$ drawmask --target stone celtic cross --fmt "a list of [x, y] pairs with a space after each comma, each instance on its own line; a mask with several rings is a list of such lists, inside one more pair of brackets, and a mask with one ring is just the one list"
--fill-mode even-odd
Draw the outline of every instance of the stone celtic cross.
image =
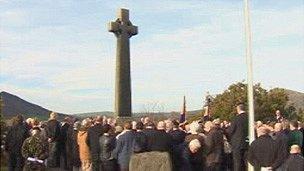
[[116, 60], [116, 66], [115, 89], [115, 114], [119, 116], [130, 117], [132, 113], [131, 86], [130, 63], [130, 45], [129, 40], [132, 36], [137, 34], [138, 32], [137, 26], [133, 26], [129, 18], [129, 10], [125, 9], [118, 9], [118, 17], [116, 21], [108, 23], [108, 31], [114, 33], [117, 39]]

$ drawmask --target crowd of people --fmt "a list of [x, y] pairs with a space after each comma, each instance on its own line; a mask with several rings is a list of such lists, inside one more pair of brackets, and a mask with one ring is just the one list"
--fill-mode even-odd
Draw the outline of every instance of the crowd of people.
[[256, 138], [249, 146], [248, 135], [248, 115], [245, 111], [243, 103], [236, 106], [237, 113], [234, 119], [230, 122], [207, 116], [197, 121], [180, 123], [176, 120], [167, 119], [156, 123], [148, 116], [135, 121], [126, 121], [121, 125], [117, 123], [116, 119], [99, 116], [92, 118], [86, 118], [81, 121], [67, 116], [61, 123], [57, 119], [57, 113], [51, 113], [49, 120], [45, 122], [29, 118], [24, 121], [21, 115], [16, 116], [13, 121], [13, 125], [9, 127], [6, 135], [4, 148], [7, 153], [9, 170], [51, 170], [96, 171], [200, 171], [223, 171], [228, 170], [245, 171], [248, 162], [257, 169], [265, 170], [290, 171], [304, 171], [303, 144], [303, 136], [304, 128], [299, 121], [289, 121], [283, 118], [278, 110], [276, 114], [276, 122], [266, 122], [256, 121], [255, 128]]

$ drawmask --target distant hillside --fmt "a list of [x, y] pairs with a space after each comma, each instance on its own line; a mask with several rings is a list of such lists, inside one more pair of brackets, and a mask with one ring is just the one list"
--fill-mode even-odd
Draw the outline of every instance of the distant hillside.
[[[32, 117], [36, 117], [40, 119], [46, 119], [48, 118], [51, 111], [35, 104], [28, 102], [24, 100], [19, 97], [4, 91], [0, 93], [0, 94], [2, 101], [2, 115], [7, 119], [17, 115], [18, 114], [22, 114], [25, 118]], [[64, 114], [59, 114], [59, 118], [60, 116], [61, 118], [65, 116]]]
[[304, 109], [304, 93], [291, 90], [285, 89], [285, 90], [288, 95], [289, 100], [288, 105], [292, 105], [293, 106], [298, 110], [301, 108], [303, 111]]
[[[48, 118], [51, 111], [35, 104], [26, 101], [12, 94], [3, 91], [0, 94], [1, 97], [3, 102], [2, 113], [5, 119], [6, 118], [10, 118], [16, 115], [17, 114], [21, 114], [25, 117], [37, 117], [41, 119], [46, 119]], [[288, 105], [293, 105], [298, 111], [301, 107], [301, 109], [304, 110], [304, 93], [286, 89], [284, 90], [287, 92], [289, 99]], [[135, 113], [134, 112], [133, 117], [138, 117], [149, 116], [155, 118], [166, 118], [170, 117], [174, 118], [178, 118], [180, 112], [178, 111], [174, 111], [172, 112], [152, 113], [146, 114], [148, 113]], [[99, 112], [83, 113], [72, 115], [76, 117], [83, 118], [90, 117], [100, 115], [113, 116], [114, 114], [113, 112], [109, 111], [102, 111], [104, 112]], [[192, 111], [188, 111], [186, 116], [190, 117], [196, 115], [202, 111], [200, 110], [194, 110]], [[59, 114], [59, 117], [62, 118], [67, 115], [63, 114]]]

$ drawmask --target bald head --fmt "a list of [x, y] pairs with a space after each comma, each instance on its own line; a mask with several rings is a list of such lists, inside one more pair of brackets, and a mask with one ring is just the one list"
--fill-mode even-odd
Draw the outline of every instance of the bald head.
[[300, 149], [299, 145], [292, 145], [290, 148], [290, 154], [300, 154], [301, 152], [301, 147]]
[[264, 126], [262, 126], [257, 129], [257, 133], [258, 137], [263, 136], [261, 135], [266, 135], [271, 131], [269, 129]]
[[165, 130], [165, 122], [163, 121], [159, 121], [157, 125], [157, 129], [160, 130]]
[[211, 129], [215, 127], [214, 123], [210, 121], [207, 121], [204, 125], [204, 130], [207, 132], [209, 132]]
[[275, 132], [279, 132], [283, 130], [283, 126], [282, 123], [276, 123], [274, 126], [274, 130]]

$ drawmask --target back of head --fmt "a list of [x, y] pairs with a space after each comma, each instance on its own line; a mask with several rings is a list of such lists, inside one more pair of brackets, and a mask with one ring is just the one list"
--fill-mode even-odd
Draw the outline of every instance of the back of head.
[[95, 120], [97, 124], [98, 123], [103, 123], [103, 116], [97, 116]]
[[131, 130], [132, 129], [132, 125], [130, 121], [126, 121], [124, 124], [124, 129], [127, 130]]
[[196, 153], [199, 149], [200, 147], [201, 149], [201, 144], [199, 140], [197, 139], [193, 139], [195, 140], [191, 140], [188, 146], [190, 150], [192, 153]]
[[165, 130], [166, 126], [165, 122], [163, 121], [159, 121], [157, 125], [157, 129], [160, 130]]
[[139, 130], [143, 130], [144, 126], [145, 125], [141, 122], [137, 122], [136, 125], [136, 129]]
[[172, 121], [173, 128], [176, 128], [174, 129], [179, 128], [179, 123], [175, 120]]
[[279, 132], [283, 130], [283, 126], [282, 123], [276, 123], [274, 126], [274, 130], [275, 132]]
[[261, 135], [266, 135], [271, 131], [267, 128], [268, 127], [262, 126], [257, 129], [257, 133], [258, 137], [263, 136]]
[[76, 121], [75, 123], [74, 121], [73, 128], [75, 130], [79, 130], [79, 129], [81, 126], [81, 122], [80, 121]]
[[261, 121], [257, 121], [256, 124], [257, 129], [258, 128], [262, 126], [263, 124], [263, 122]]
[[221, 124], [221, 120], [218, 118], [217, 118], [213, 120], [213, 124], [216, 125], [220, 125]]
[[87, 118], [85, 119], [81, 122], [82, 129], [83, 128], [85, 128], [86, 129], [90, 127], [91, 125], [91, 119]]
[[240, 113], [241, 111], [245, 111], [245, 105], [242, 103], [238, 103], [237, 106], [237, 112]]
[[214, 123], [210, 121], [207, 121], [204, 125], [204, 130], [208, 132], [213, 128], [215, 127]]
[[57, 113], [55, 112], [51, 112], [50, 115], [50, 119], [57, 119]]
[[189, 132], [193, 134], [197, 134], [200, 130], [201, 129], [201, 125], [197, 122], [193, 121], [195, 122], [192, 122], [189, 126], [189, 130], [190, 128]]
[[155, 124], [153, 122], [149, 121], [149, 122], [145, 124], [145, 128], [148, 129], [155, 129]]
[[292, 127], [296, 129], [298, 128], [298, 121], [294, 120], [290, 121], [290, 127]]
[[290, 154], [300, 154], [301, 153], [301, 149], [299, 145], [292, 145], [290, 148]]
[[120, 125], [116, 126], [115, 127], [115, 133], [121, 133], [123, 130], [122, 126], [118, 126]]
[[104, 126], [103, 124], [103, 129], [104, 133], [109, 133], [110, 132], [112, 128], [111, 125], [107, 124], [105, 124]]
[[33, 120], [32, 118], [32, 125], [34, 126], [38, 126], [40, 122], [39, 122], [38, 118], [34, 118]]
[[151, 120], [149, 117], [145, 117], [144, 120], [144, 122], [142, 123], [146, 124], [152, 121]]

